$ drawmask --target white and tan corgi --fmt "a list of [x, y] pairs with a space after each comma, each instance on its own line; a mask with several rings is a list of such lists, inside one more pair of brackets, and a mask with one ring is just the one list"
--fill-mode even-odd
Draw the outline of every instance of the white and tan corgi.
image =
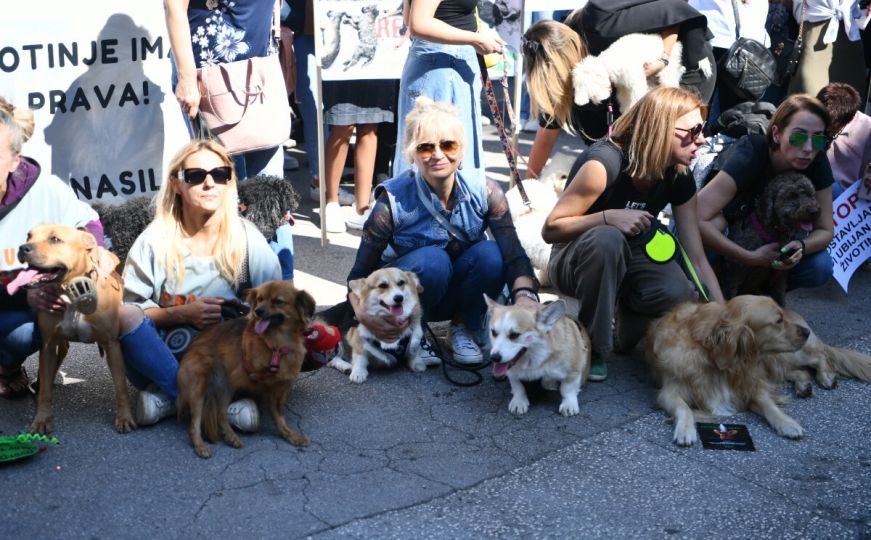
[[511, 386], [512, 397], [508, 407], [511, 413], [521, 415], [527, 412], [529, 403], [522, 381], [540, 380], [545, 388], [554, 389], [558, 388], [562, 397], [558, 412], [565, 416], [571, 416], [580, 413], [577, 396], [583, 383], [587, 378], [590, 366], [590, 339], [583, 327], [566, 315], [566, 304], [561, 300], [545, 305], [537, 311], [517, 306], [503, 306], [485, 296], [488, 305], [491, 346], [490, 357], [494, 377], [507, 376]]
[[413, 372], [425, 372], [426, 365], [419, 355], [422, 336], [422, 309], [418, 295], [423, 290], [416, 273], [395, 268], [383, 268], [373, 272], [366, 278], [357, 279], [349, 282], [349, 287], [361, 300], [366, 312], [371, 315], [390, 315], [405, 328], [399, 339], [393, 343], [386, 343], [379, 340], [362, 324], [350, 328], [347, 334], [347, 341], [351, 349], [351, 363], [337, 357], [330, 361], [329, 365], [343, 372], [350, 372], [349, 379], [355, 383], [362, 383], [367, 379], [370, 360], [380, 367], [394, 367], [402, 358]]

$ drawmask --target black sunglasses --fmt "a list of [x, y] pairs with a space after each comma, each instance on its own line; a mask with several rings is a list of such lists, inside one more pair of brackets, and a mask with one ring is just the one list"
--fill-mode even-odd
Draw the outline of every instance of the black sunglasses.
[[[443, 140], [438, 142], [438, 148], [446, 155], [451, 155], [455, 154], [460, 144], [454, 140]], [[429, 159], [435, 151], [436, 143], [431, 143], [422, 143], [417, 145], [416, 150], [418, 155], [423, 159]]]
[[687, 133], [691, 136], [691, 140], [696, 140], [703, 131], [705, 126], [704, 122], [697, 124], [690, 128], [685, 128], [677, 127], [673, 128]]
[[232, 171], [230, 166], [223, 166], [214, 168], [208, 171], [201, 168], [189, 168], [178, 171], [178, 178], [188, 184], [194, 185], [198, 185], [204, 182], [207, 176], [211, 176], [215, 184], [227, 184], [232, 176]]

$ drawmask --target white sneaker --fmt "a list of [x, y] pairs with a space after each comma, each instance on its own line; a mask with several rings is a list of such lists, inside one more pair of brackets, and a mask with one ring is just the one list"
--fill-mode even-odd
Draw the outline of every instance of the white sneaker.
[[473, 364], [481, 362], [483, 358], [481, 350], [469, 334], [465, 326], [461, 325], [451, 325], [449, 329], [449, 337], [454, 360], [459, 363], [466, 364]]
[[365, 223], [371, 212], [371, 207], [367, 208], [362, 215], [357, 213], [356, 208], [352, 206], [348, 216], [345, 220], [346, 227], [351, 230], [362, 230]]
[[232, 426], [241, 431], [248, 432], [256, 432], [259, 427], [259, 411], [256, 403], [254, 400], [246, 398], [233, 402], [228, 406], [227, 415], [227, 419]]
[[425, 336], [421, 338], [419, 356], [426, 366], [440, 365], [442, 360], [433, 346]]
[[[352, 206], [356, 204], [356, 200], [353, 194], [343, 188], [339, 187], [338, 200], [339, 198], [339, 205], [344, 206]], [[316, 185], [310, 184], [310, 199], [315, 202], [319, 202], [320, 198], [319, 187]]]
[[135, 413], [135, 418], [136, 422], [139, 426], [152, 425], [156, 423], [160, 420], [176, 413], [175, 401], [167, 395], [153, 386], [149, 386], [149, 388], [139, 392]]
[[325, 218], [324, 220], [327, 233], [342, 233], [346, 232], [345, 219], [339, 204], [340, 203], [332, 202], [325, 205]]

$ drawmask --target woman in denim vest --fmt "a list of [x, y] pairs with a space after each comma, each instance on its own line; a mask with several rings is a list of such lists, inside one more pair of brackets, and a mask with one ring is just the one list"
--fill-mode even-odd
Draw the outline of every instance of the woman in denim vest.
[[[408, 160], [416, 165], [415, 171], [406, 171], [375, 188], [376, 202], [363, 229], [362, 241], [347, 281], [367, 276], [379, 267], [390, 266], [417, 273], [423, 288], [421, 297], [425, 321], [451, 320], [449, 335], [454, 359], [464, 363], [476, 363], [482, 360], [481, 350], [473, 338], [481, 333], [486, 308], [483, 293], [495, 299], [508, 283], [514, 302], [538, 307], [537, 282], [530, 262], [518, 240], [504, 193], [496, 182], [476, 183], [468, 181], [459, 169], [464, 148], [464, 128], [455, 106], [421, 97], [406, 118], [402, 150]], [[368, 316], [356, 295], [349, 296], [356, 318], [384, 342], [396, 341], [403, 330], [391, 316]], [[421, 354], [426, 362], [437, 363], [437, 357], [424, 341]], [[488, 227], [495, 240], [487, 240], [484, 234]]]

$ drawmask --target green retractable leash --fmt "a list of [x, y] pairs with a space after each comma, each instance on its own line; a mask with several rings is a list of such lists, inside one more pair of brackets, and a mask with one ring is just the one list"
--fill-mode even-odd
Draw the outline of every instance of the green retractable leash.
[[644, 246], [645, 253], [651, 261], [662, 264], [668, 263], [676, 257], [677, 252], [680, 252], [684, 264], [694, 284], [702, 297], [707, 302], [711, 302], [706, 291], [699, 278], [695, 268], [677, 237], [658, 223], [652, 226], [653, 231], [651, 236], [646, 242]]
[[[0, 437], [0, 463], [18, 460], [29, 457], [43, 451], [48, 447], [43, 445], [56, 445], [60, 443], [56, 437], [37, 434], [18, 434], [20, 435]], [[36, 443], [44, 443], [41, 445]]]

